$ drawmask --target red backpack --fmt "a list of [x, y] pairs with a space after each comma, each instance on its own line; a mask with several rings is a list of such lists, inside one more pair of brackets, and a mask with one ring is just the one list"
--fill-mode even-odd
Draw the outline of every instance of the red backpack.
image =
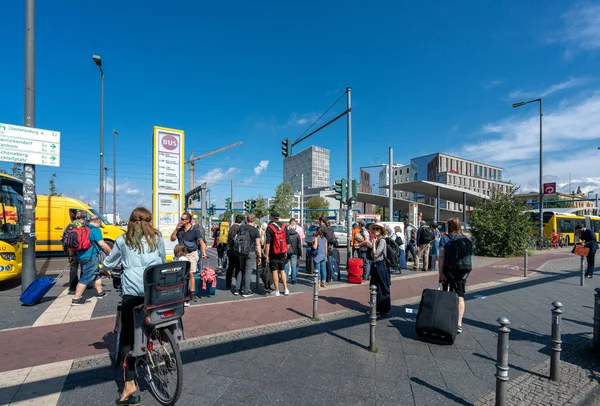
[[67, 247], [76, 251], [88, 250], [91, 246], [90, 234], [91, 230], [88, 226], [82, 226], [84, 227], [75, 228], [70, 231], [67, 236]]
[[269, 226], [273, 232], [272, 246], [272, 250], [273, 254], [287, 254], [287, 243], [286, 238], [285, 227], [279, 225], [275, 223], [271, 223]]

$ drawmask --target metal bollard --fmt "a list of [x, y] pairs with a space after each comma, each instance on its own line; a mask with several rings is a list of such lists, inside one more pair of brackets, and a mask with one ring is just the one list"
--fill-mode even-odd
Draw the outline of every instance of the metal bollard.
[[376, 302], [377, 298], [377, 288], [375, 285], [371, 285], [370, 288], [370, 333], [370, 343], [368, 348], [370, 352], [378, 352], [376, 345], [376, 336], [377, 314], [377, 306]]
[[496, 395], [495, 406], [505, 406], [507, 401], [506, 396], [507, 388], [509, 379], [508, 374], [509, 369], [508, 362], [509, 338], [510, 328], [508, 326], [511, 322], [505, 317], [501, 317], [496, 320], [501, 326], [498, 333], [497, 357], [496, 370]]
[[318, 296], [319, 280], [318, 282], [319, 276], [319, 272], [314, 272], [314, 276], [313, 297], [313, 316], [312, 320], [314, 321], [318, 321], [319, 320], [318, 315]]
[[594, 298], [594, 316], [593, 321], [594, 319], [593, 336], [593, 351], [600, 351], [600, 288], [596, 288]]
[[560, 354], [562, 350], [561, 347], [562, 342], [561, 339], [561, 316], [563, 312], [562, 308], [563, 306], [561, 302], [556, 301], [551, 304], [555, 307], [552, 310], [552, 329], [551, 352], [550, 375], [550, 379], [554, 381], [560, 381]]
[[580, 286], [584, 286], [584, 277], [585, 279], [584, 272], [584, 258], [582, 255], [580, 258]]
[[528, 252], [529, 251], [525, 250], [524, 261], [524, 277], [527, 277], [528, 267]]

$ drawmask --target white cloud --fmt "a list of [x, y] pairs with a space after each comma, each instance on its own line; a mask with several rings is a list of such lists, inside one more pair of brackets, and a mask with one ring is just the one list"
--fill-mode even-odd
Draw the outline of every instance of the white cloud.
[[252, 183], [255, 180], [260, 176], [260, 174], [267, 170], [269, 164], [269, 160], [261, 160], [258, 165], [254, 168], [253, 172], [254, 172], [253, 176], [243, 181], [243, 183], [248, 184]]
[[588, 51], [600, 48], [600, 4], [580, 3], [567, 11], [561, 18], [564, 24], [563, 30], [553, 42], [562, 42], [566, 43], [568, 47], [565, 54], [566, 57], [570, 57], [572, 48], [577, 48]]
[[449, 131], [450, 134], [455, 133], [460, 128], [459, 125], [455, 124], [456, 125], [453, 125], [451, 129]]
[[[593, 149], [600, 140], [600, 91], [596, 91], [589, 96], [580, 100], [572, 100], [568, 103], [564, 103], [560, 110], [551, 111], [547, 106], [543, 118], [543, 146], [544, 154], [561, 151], [565, 152], [571, 149], [579, 150], [590, 147], [590, 141], [594, 140], [591, 144]], [[482, 129], [485, 138], [481, 142], [464, 146], [461, 151], [462, 155], [485, 162], [502, 163], [534, 159], [539, 153], [539, 117], [537, 113], [537, 105], [532, 105], [530, 118], [518, 118], [514, 116], [497, 122], [485, 124]]]
[[568, 78], [567, 80], [557, 84], [554, 84], [545, 89], [541, 91], [528, 91], [516, 90], [509, 93], [508, 97], [512, 100], [518, 100], [536, 97], [545, 97], [553, 93], [563, 90], [579, 86], [585, 83], [587, 79], [581, 78]]
[[502, 84], [504, 82], [501, 80], [495, 79], [497, 80], [491, 80], [487, 82], [482, 83], [482, 88], [485, 90], [489, 90]]
[[221, 180], [229, 178], [239, 172], [238, 168], [231, 167], [225, 171], [221, 168], [215, 168], [209, 171], [204, 175], [199, 178], [195, 178], [195, 183], [198, 185], [205, 182], [209, 183], [213, 183], [221, 181]]
[[315, 113], [302, 113], [302, 114], [294, 112], [290, 116], [287, 123], [284, 128], [292, 126], [304, 126], [312, 123], [320, 116]]

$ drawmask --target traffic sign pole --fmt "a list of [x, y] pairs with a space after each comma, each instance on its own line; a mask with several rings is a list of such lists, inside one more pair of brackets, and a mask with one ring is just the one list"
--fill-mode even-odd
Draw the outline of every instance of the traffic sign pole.
[[[24, 236], [22, 258], [22, 272], [21, 291], [24, 292], [29, 285], [34, 281], [36, 276], [35, 261], [35, 166], [28, 163], [24, 165], [24, 201], [23, 226]], [[35, 0], [26, 0], [25, 53], [25, 73], [24, 96], [24, 125], [28, 127], [35, 127]]]

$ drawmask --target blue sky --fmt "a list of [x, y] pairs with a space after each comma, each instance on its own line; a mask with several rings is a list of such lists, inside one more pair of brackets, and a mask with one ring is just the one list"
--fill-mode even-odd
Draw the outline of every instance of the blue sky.
[[[46, 193], [49, 176], [56, 170], [58, 191], [97, 204], [99, 140], [99, 73], [90, 56], [100, 54], [105, 68], [105, 102], [106, 166], [112, 167], [112, 128], [119, 131], [117, 156], [119, 213], [125, 214], [137, 204], [151, 205], [151, 180], [152, 126], [159, 125], [186, 130], [186, 155], [193, 151], [196, 155], [241, 140], [244, 145], [199, 162], [196, 166], [196, 181], [208, 180], [216, 205], [222, 207], [232, 176], [236, 183], [236, 200], [271, 194], [282, 179], [281, 141], [287, 137], [294, 139], [349, 86], [353, 88], [353, 159], [356, 178], [359, 167], [387, 161], [387, 147], [394, 146], [396, 163], [408, 163], [410, 158], [440, 151], [505, 167], [505, 177], [527, 189], [537, 187], [538, 134], [536, 105], [512, 109], [512, 102], [544, 96], [545, 180], [557, 180], [564, 188], [571, 172], [574, 184], [600, 193], [600, 178], [595, 170], [600, 139], [600, 84], [597, 70], [600, 51], [600, 7], [597, 3], [545, 1], [513, 2], [437, 1], [425, 2], [390, 1], [372, 2], [213, 2], [144, 0], [89, 2], [62, 0], [51, 2], [37, 1], [37, 38], [36, 127], [62, 131], [61, 169], [38, 167], [38, 193]], [[5, 3], [0, 31], [3, 59], [0, 69], [0, 122], [23, 123], [24, 0]], [[331, 149], [331, 179], [345, 176], [346, 128], [342, 120], [296, 147], [296, 151], [313, 144]], [[341, 102], [331, 114], [344, 110]], [[109, 212], [113, 196], [107, 194]]]

